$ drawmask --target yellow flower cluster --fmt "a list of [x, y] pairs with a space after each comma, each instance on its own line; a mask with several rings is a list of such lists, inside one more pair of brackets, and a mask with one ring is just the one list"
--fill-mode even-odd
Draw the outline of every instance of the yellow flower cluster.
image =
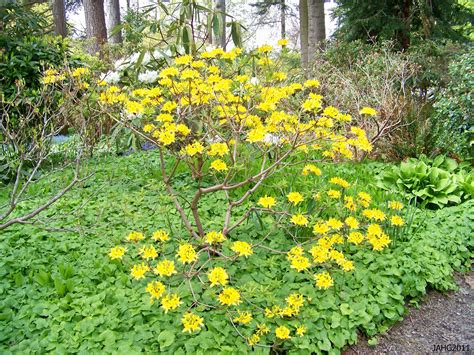
[[183, 315], [181, 321], [183, 325], [183, 332], [187, 332], [192, 333], [200, 330], [200, 328], [204, 325], [204, 321], [203, 318], [191, 312], [187, 312], [187, 313]]
[[241, 302], [241, 298], [240, 294], [235, 288], [231, 287], [227, 287], [222, 290], [218, 297], [219, 302], [223, 305], [228, 305], [226, 306], [232, 305], [236, 305], [240, 303]]
[[221, 267], [215, 267], [209, 271], [207, 275], [209, 280], [211, 283], [211, 287], [218, 285], [220, 285], [225, 286], [228, 282], [228, 275], [225, 269]]
[[197, 254], [194, 248], [191, 244], [186, 243], [179, 246], [178, 250], [177, 255], [179, 261], [184, 264], [194, 262], [197, 258]]
[[154, 273], [158, 275], [163, 277], [164, 276], [168, 277], [176, 273], [174, 262], [174, 261], [165, 259], [165, 260], [160, 261], [156, 266], [154, 270]]
[[262, 197], [258, 200], [258, 204], [262, 206], [263, 208], [267, 208], [269, 209], [276, 205], [276, 201], [274, 197], [269, 196], [265, 195], [266, 196]]
[[109, 255], [111, 259], [121, 259], [125, 253], [126, 251], [125, 247], [117, 246], [110, 250]]
[[253, 251], [251, 246], [249, 243], [241, 241], [237, 241], [233, 243], [231, 249], [240, 256], [243, 256], [247, 257], [253, 254]]
[[211, 231], [207, 233], [205, 237], [206, 243], [211, 244], [217, 244], [221, 243], [226, 239], [222, 232], [212, 231]]
[[[345, 127], [352, 119], [334, 106], [323, 107], [323, 97], [316, 92], [320, 82], [310, 79], [303, 83], [286, 83], [286, 73], [275, 71], [265, 85], [257, 85], [248, 77], [252, 72], [231, 74], [228, 70], [233, 70], [233, 63], [243, 53], [239, 47], [227, 52], [219, 48], [208, 52], [201, 53], [200, 58], [184, 55], [176, 58], [173, 64], [162, 69], [159, 74], [158, 84], [153, 87], [129, 89], [115, 86], [105, 87], [100, 93], [100, 101], [105, 105], [110, 105], [134, 115], [140, 114], [144, 121], [143, 131], [161, 147], [166, 148], [172, 153], [184, 155], [190, 159], [201, 159], [209, 164], [199, 165], [214, 172], [225, 172], [238, 166], [235, 160], [236, 149], [246, 143], [261, 151], [270, 150], [276, 145], [290, 151], [310, 152], [310, 148], [323, 159], [353, 158], [354, 149], [370, 151], [372, 147], [363, 130], [357, 126]], [[255, 51], [258, 65], [272, 65], [269, 54], [273, 49], [271, 45], [263, 45]], [[320, 175], [320, 170], [311, 163], [302, 168], [305, 175], [311, 174]], [[283, 38], [278, 45], [285, 47], [289, 42]], [[370, 110], [364, 109], [365, 113], [370, 114]], [[190, 124], [198, 120], [198, 125]], [[220, 157], [213, 161], [210, 157]]]

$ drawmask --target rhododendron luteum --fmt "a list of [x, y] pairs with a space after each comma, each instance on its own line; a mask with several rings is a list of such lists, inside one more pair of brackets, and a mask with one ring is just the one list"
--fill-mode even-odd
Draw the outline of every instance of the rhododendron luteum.
[[[204, 316], [189, 312], [188, 306], [199, 305], [211, 313], [214, 309], [226, 309], [232, 324], [254, 327], [254, 331], [246, 340], [249, 345], [257, 345], [271, 331], [273, 340], [281, 341], [306, 334], [305, 324], [283, 326], [281, 322], [296, 316], [309, 304], [304, 294], [293, 293], [277, 304], [260, 304], [260, 311], [245, 295], [228, 269], [229, 265], [255, 257], [256, 249], [265, 247], [262, 240], [237, 240], [231, 232], [239, 227], [250, 214], [232, 218], [234, 207], [245, 204], [266, 178], [296, 163], [301, 165], [301, 176], [306, 179], [323, 179], [324, 173], [315, 163], [326, 160], [335, 161], [353, 158], [357, 150], [370, 151], [371, 147], [363, 130], [350, 124], [352, 118], [332, 106], [324, 107], [322, 97], [317, 91], [319, 83], [313, 79], [302, 83], [285, 83], [285, 75], [272, 75], [271, 46], [265, 46], [250, 55], [257, 57], [257, 77], [250, 79], [250, 67], [248, 74], [233, 71], [242, 53], [238, 48], [226, 53], [219, 49], [204, 53], [198, 58], [187, 56], [177, 58], [172, 66], [163, 69], [159, 74], [158, 86], [128, 90], [114, 86], [105, 88], [101, 95], [102, 103], [142, 116], [143, 136], [158, 146], [164, 183], [189, 233], [189, 239], [178, 244], [174, 236], [161, 229], [147, 239], [139, 232], [132, 232], [126, 239], [138, 247], [136, 254], [130, 248], [114, 247], [109, 254], [111, 258], [121, 260], [125, 253], [141, 259], [130, 268], [134, 279], [151, 278], [146, 289], [152, 300], [159, 299], [164, 312], [180, 312], [184, 332], [194, 333], [206, 326]], [[326, 180], [327, 190], [308, 193], [298, 190], [297, 184], [282, 196], [265, 195], [255, 201], [251, 209], [275, 215], [275, 225], [285, 225], [286, 230], [304, 230], [313, 237], [303, 245], [296, 245], [288, 250], [274, 250], [290, 272], [306, 273], [316, 292], [322, 292], [335, 284], [329, 268], [338, 268], [348, 273], [356, 267], [342, 252], [344, 245], [352, 244], [380, 251], [391, 242], [383, 226], [402, 226], [403, 220], [395, 212], [404, 206], [393, 200], [385, 212], [372, 205], [371, 195], [363, 191], [357, 191], [356, 185], [336, 176]], [[199, 202], [202, 195], [224, 191], [228, 199], [221, 230], [207, 230], [201, 220]], [[178, 195], [174, 192], [173, 183], [178, 165], [185, 163], [198, 186], [189, 200], [192, 220], [188, 216]], [[341, 217], [323, 218], [309, 214], [304, 208], [313, 197], [320, 203], [340, 204]], [[216, 291], [212, 304], [206, 304], [191, 286], [194, 281]], [[165, 281], [180, 277], [179, 287], [166, 287], [155, 278]], [[254, 315], [264, 312], [267, 324], [253, 324]], [[148, 243], [173, 243], [173, 248], [152, 248]], [[192, 294], [192, 303], [182, 307], [185, 292]], [[244, 192], [237, 196], [228, 193], [237, 189]], [[364, 110], [363, 115], [374, 111]]]

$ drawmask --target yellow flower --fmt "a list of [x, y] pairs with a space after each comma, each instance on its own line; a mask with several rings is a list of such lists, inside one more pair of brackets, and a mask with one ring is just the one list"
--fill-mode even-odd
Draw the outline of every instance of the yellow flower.
[[137, 242], [144, 239], [144, 237], [143, 233], [139, 232], [132, 232], [127, 236], [126, 240], [129, 241]]
[[331, 259], [337, 262], [340, 261], [344, 260], [344, 256], [342, 252], [332, 249], [334, 250], [330, 250], [329, 254]]
[[207, 275], [209, 280], [211, 283], [211, 287], [218, 285], [220, 285], [225, 286], [228, 282], [228, 275], [225, 269], [221, 267], [216, 267], [212, 269], [211, 269]]
[[142, 264], [138, 264], [133, 266], [131, 270], [131, 274], [134, 279], [138, 279], [137, 280], [145, 277], [146, 272], [150, 270], [149, 266], [143, 263]]
[[394, 226], [402, 226], [404, 223], [403, 219], [399, 216], [397, 215], [395, 215], [391, 217], [391, 225]]
[[222, 232], [212, 231], [211, 231], [206, 234], [206, 242], [209, 244], [214, 244], [221, 243], [226, 239]]
[[280, 326], [276, 328], [275, 333], [276, 337], [280, 339], [285, 340], [290, 338], [290, 331], [287, 327], [283, 326]]
[[184, 148], [187, 155], [191, 156], [191, 157], [197, 154], [202, 154], [204, 148], [201, 143], [197, 142], [192, 143], [194, 144], [190, 144], [188, 145]]
[[297, 214], [293, 215], [290, 221], [294, 224], [296, 225], [303, 226], [307, 226], [308, 222], [309, 222], [307, 218], [304, 215], [300, 214]]
[[138, 102], [129, 100], [128, 99], [125, 103], [125, 110], [131, 114], [138, 114], [143, 112], [144, 108], [142, 104]]
[[287, 77], [287, 75], [285, 73], [281, 72], [274, 72], [272, 75], [272, 77], [274, 80], [281, 81], [285, 80]]
[[139, 250], [139, 254], [141, 254], [142, 258], [146, 260], [151, 259], [155, 259], [158, 255], [157, 251], [156, 250], [153, 246], [145, 246], [140, 249]]
[[122, 259], [123, 255], [125, 254], [126, 250], [125, 248], [120, 246], [116, 246], [110, 250], [109, 254], [108, 254], [111, 259]]
[[356, 245], [360, 244], [363, 240], [364, 239], [364, 235], [362, 233], [358, 232], [350, 232], [348, 238], [347, 237], [348, 242], [349, 242]]
[[181, 319], [183, 326], [184, 327], [183, 332], [187, 332], [192, 333], [196, 331], [199, 331], [200, 329], [203, 325], [203, 318], [197, 315], [190, 312], [186, 312]]
[[261, 142], [264, 141], [266, 133], [265, 129], [262, 127], [258, 127], [253, 129], [248, 132], [246, 141], [250, 142], [251, 143]]
[[316, 282], [316, 286], [320, 288], [326, 289], [332, 286], [333, 286], [333, 280], [329, 273], [327, 272], [323, 272], [315, 275]]
[[291, 293], [286, 299], [287, 304], [291, 307], [295, 309], [298, 309], [303, 306], [304, 302], [304, 299], [302, 294], [296, 293]]
[[171, 275], [176, 273], [174, 262], [170, 260], [164, 260], [160, 261], [156, 266], [154, 270], [154, 273], [160, 276], [171, 276]]
[[162, 113], [158, 115], [157, 115], [155, 119], [155, 121], [159, 122], [163, 122], [164, 123], [169, 122], [167, 123], [173, 122], [173, 116], [171, 114], [167, 113]]
[[368, 235], [373, 236], [381, 236], [383, 232], [382, 228], [377, 224], [370, 224], [367, 229], [367, 231]]
[[268, 45], [262, 45], [261, 47], [257, 48], [257, 51], [260, 53], [265, 53], [272, 52], [270, 51], [274, 48], [272, 46]]
[[153, 233], [152, 238], [155, 241], [159, 241], [164, 242], [169, 240], [169, 234], [164, 230], [158, 230]]
[[176, 76], [179, 74], [179, 70], [177, 68], [173, 67], [169, 67], [162, 70], [161, 71], [159, 75], [160, 78], [167, 78], [171, 76]]
[[262, 197], [258, 200], [258, 204], [265, 208], [271, 208], [276, 205], [276, 201], [273, 197], [265, 195], [266, 196]]
[[243, 324], [247, 324], [252, 321], [253, 318], [251, 313], [247, 311], [243, 311], [238, 310], [238, 317], [234, 318], [233, 321], [236, 322]]
[[256, 334], [260, 335], [264, 335], [270, 332], [270, 328], [265, 324], [261, 323], [263, 324], [258, 324], [256, 328]]
[[179, 307], [179, 306], [182, 302], [180, 301], [180, 297], [176, 294], [169, 294], [165, 296], [164, 296], [161, 301], [161, 306], [165, 311], [166, 314], [170, 310], [174, 310]]
[[314, 175], [320, 176], [321, 174], [321, 170], [314, 165], [312, 164], [307, 164], [309, 165], [305, 165], [302, 171], [302, 174], [305, 176], [309, 175], [311, 173], [316, 174]]
[[161, 109], [163, 111], [169, 113], [175, 109], [177, 108], [177, 103], [168, 101], [164, 103]]
[[287, 254], [287, 259], [290, 260], [295, 257], [302, 256], [304, 252], [304, 249], [300, 246], [295, 246], [294, 248], [293, 246]]
[[212, 162], [210, 167], [215, 170], [219, 172], [228, 170], [228, 168], [225, 162], [220, 159], [217, 159]]
[[365, 217], [376, 220], [381, 221], [385, 220], [386, 216], [385, 215], [381, 210], [375, 209], [366, 209], [368, 210], [364, 210], [362, 213]]
[[143, 126], [143, 131], [146, 133], [152, 132], [156, 127], [154, 126], [156, 125], [150, 124], [148, 123]]
[[151, 295], [151, 300], [152, 302], [154, 298], [158, 299], [164, 294], [165, 290], [165, 285], [159, 281], [152, 281], [147, 284], [146, 291], [147, 292]]
[[173, 132], [163, 131], [159, 133], [158, 141], [164, 145], [165, 146], [167, 146], [175, 142], [175, 135]]
[[238, 291], [234, 288], [230, 287], [226, 288], [224, 288], [222, 292], [219, 294], [218, 298], [220, 303], [224, 305], [236, 305], [240, 303], [240, 295]]
[[342, 228], [343, 227], [343, 223], [337, 219], [333, 218], [330, 218], [327, 222], [327, 226], [334, 230], [338, 230]]
[[191, 244], [186, 243], [179, 246], [177, 256], [180, 262], [184, 264], [193, 262], [197, 259], [197, 255], [196, 252]]
[[79, 67], [80, 68], [76, 68], [72, 73], [73, 78], [74, 77], [78, 77], [89, 74], [90, 73], [90, 69], [89, 68]]
[[229, 151], [228, 147], [226, 143], [222, 143], [218, 142], [219, 143], [212, 143], [208, 152], [206, 153], [210, 156], [214, 156], [218, 155], [218, 156], [222, 157], [228, 153]]
[[182, 55], [184, 56], [177, 57], [175, 60], [175, 64], [180, 65], [186, 65], [191, 63], [193, 59], [191, 55]]
[[347, 181], [339, 177], [334, 177], [329, 180], [330, 183], [338, 185], [344, 188], [348, 188], [350, 185]]
[[304, 199], [302, 195], [298, 192], [290, 192], [287, 196], [289, 202], [293, 203], [295, 206], [303, 201], [304, 201]]
[[240, 256], [245, 256], [247, 257], [253, 254], [253, 251], [251, 246], [249, 243], [241, 241], [237, 241], [233, 243], [231, 249], [232, 250], [238, 254]]
[[338, 264], [342, 267], [343, 271], [348, 272], [354, 269], [354, 265], [352, 261], [346, 260], [341, 260]]
[[375, 109], [368, 107], [364, 107], [360, 110], [359, 114], [363, 114], [373, 116], [377, 115], [377, 111]]
[[344, 199], [344, 207], [345, 207], [351, 211], [353, 211], [352, 212], [356, 210], [356, 205], [353, 197], [351, 196], [345, 196]]
[[330, 228], [326, 223], [318, 222], [313, 227], [313, 233], [316, 234], [323, 234], [323, 235], [329, 232]]
[[388, 207], [391, 209], [397, 210], [401, 210], [403, 208], [403, 204], [401, 202], [397, 201], [389, 201], [388, 203]]
[[260, 340], [260, 336], [257, 334], [252, 334], [251, 336], [247, 338], [248, 345], [251, 346], [256, 345]]
[[327, 106], [323, 111], [323, 115], [333, 118], [336, 118], [339, 114], [339, 110], [336, 108], [332, 106]]
[[177, 132], [185, 137], [190, 134], [191, 131], [192, 130], [185, 125], [183, 124], [179, 124], [176, 126], [176, 130]]
[[327, 247], [319, 245], [315, 246], [314, 246], [310, 249], [310, 253], [312, 254], [314, 262], [317, 263], [323, 263], [329, 260], [329, 252]]
[[372, 200], [371, 196], [368, 193], [364, 192], [360, 192], [359, 194], [358, 192], [359, 202], [363, 207], [368, 207]]
[[336, 190], [331, 189], [327, 191], [327, 193], [328, 197], [333, 199], [337, 199], [341, 197], [341, 192]]
[[304, 83], [304, 87], [309, 88], [317, 88], [320, 84], [321, 83], [317, 80], [308, 80]]
[[268, 57], [262, 57], [264, 58], [260, 58], [257, 62], [257, 64], [262, 66], [267, 65], [268, 65], [268, 66], [273, 64], [274, 62]]
[[296, 328], [296, 334], [301, 337], [302, 337], [307, 330], [308, 329], [304, 326], [306, 325], [301, 325]]
[[350, 229], [357, 229], [359, 227], [359, 223], [356, 218], [350, 216], [346, 218], [344, 222]]
[[278, 45], [283, 47], [288, 45], [289, 41], [288, 39], [279, 39], [277, 43]]
[[293, 268], [300, 272], [307, 269], [311, 266], [311, 264], [308, 258], [303, 256], [295, 256], [291, 258], [291, 268]]

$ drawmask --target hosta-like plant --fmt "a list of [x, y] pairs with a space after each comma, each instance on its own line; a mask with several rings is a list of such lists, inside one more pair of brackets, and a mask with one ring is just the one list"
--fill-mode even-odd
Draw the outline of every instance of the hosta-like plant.
[[439, 156], [433, 160], [427, 158], [423, 155], [419, 160], [414, 158], [409, 159], [398, 166], [394, 166], [390, 169], [382, 173], [379, 177], [378, 186], [387, 190], [399, 192], [409, 199], [416, 200], [421, 207], [434, 208], [440, 208], [449, 204], [460, 204], [463, 198], [472, 198], [472, 172], [467, 172], [468, 164], [459, 164], [453, 159], [442, 156]]
[[[199, 58], [181, 56], [159, 73], [159, 85], [132, 89], [117, 86], [105, 87], [100, 100], [109, 107], [110, 117], [135, 130], [129, 121], [140, 117], [144, 127], [139, 133], [157, 147], [163, 181], [185, 227], [173, 226], [173, 231], [158, 225], [153, 235], [146, 235], [140, 231], [131, 232], [126, 238], [129, 245], [112, 247], [109, 257], [127, 262], [139, 259], [131, 268], [131, 276], [138, 280], [147, 280], [146, 290], [153, 301], [159, 301], [164, 313], [178, 313], [184, 332], [194, 333], [221, 319], [227, 319], [250, 346], [270, 346], [294, 337], [302, 337], [314, 330], [302, 317], [303, 309], [310, 306], [312, 294], [333, 287], [333, 270], [351, 271], [355, 266], [346, 253], [349, 244], [380, 251], [391, 242], [387, 229], [403, 225], [404, 221], [396, 212], [404, 206], [394, 200], [382, 209], [373, 206], [370, 195], [341, 177], [325, 177], [318, 164], [324, 161], [337, 162], [354, 158], [361, 151], [370, 151], [371, 147], [363, 130], [351, 124], [351, 116], [325, 104], [323, 97], [318, 93], [318, 81], [291, 82], [285, 73], [278, 71], [278, 59], [272, 55], [272, 46], [263, 46], [246, 55], [238, 48], [225, 52], [220, 49], [202, 53]], [[283, 299], [267, 298], [243, 286], [232, 274], [238, 268], [245, 268], [251, 258], [255, 258], [261, 272], [275, 262], [301, 282], [301, 290], [289, 290]], [[264, 190], [264, 182], [286, 171], [297, 171], [305, 181], [277, 193]], [[211, 195], [217, 196], [226, 203], [220, 214], [210, 219], [202, 199]], [[260, 231], [250, 232], [243, 226], [251, 214], [266, 220]], [[183, 173], [193, 176], [194, 184], [183, 189], [179, 181]], [[376, 109], [363, 108], [361, 115], [377, 115]], [[315, 187], [299, 191], [302, 183]], [[278, 243], [284, 230], [285, 243]], [[318, 206], [310, 211], [308, 201]], [[284, 247], [292, 239], [292, 248]]]

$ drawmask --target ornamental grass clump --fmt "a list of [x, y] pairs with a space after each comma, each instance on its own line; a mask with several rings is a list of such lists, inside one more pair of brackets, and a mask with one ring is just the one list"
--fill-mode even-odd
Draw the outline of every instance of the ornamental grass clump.
[[[318, 81], [310, 80], [301, 83], [288, 81], [285, 73], [277, 72], [278, 60], [273, 54], [271, 46], [263, 46], [245, 55], [238, 47], [226, 53], [220, 49], [202, 53], [198, 59], [187, 55], [176, 58], [174, 62], [159, 73], [159, 85], [136, 88], [105, 87], [101, 94], [101, 102], [110, 108], [110, 116], [126, 125], [129, 114], [141, 118], [143, 125], [140, 134], [157, 147], [163, 181], [183, 223], [182, 233], [161, 229], [148, 236], [134, 230], [126, 238], [126, 244], [111, 248], [110, 258], [131, 262], [131, 277], [137, 280], [146, 279], [144, 287], [152, 302], [158, 303], [165, 312], [181, 319], [184, 333], [196, 333], [206, 328], [206, 322], [214, 316], [227, 319], [249, 346], [262, 346], [308, 335], [306, 324], [299, 320], [305, 308], [310, 307], [312, 298], [299, 291], [289, 290], [283, 299], [275, 301], [248, 295], [234, 275], [236, 268], [244, 267], [262, 250], [279, 258], [283, 272], [301, 274], [301, 285], [310, 285], [318, 293], [334, 286], [332, 271], [336, 269], [351, 272], [355, 266], [345, 253], [348, 245], [380, 251], [390, 244], [389, 229], [404, 222], [396, 211], [404, 206], [396, 202], [381, 208], [373, 205], [371, 195], [341, 177], [325, 177], [318, 164], [325, 161], [338, 162], [353, 159], [358, 152], [372, 149], [363, 130], [351, 124], [351, 116], [332, 106], [327, 106], [318, 91]], [[288, 170], [295, 171], [311, 185], [323, 187], [310, 193], [297, 184], [280, 195], [266, 191], [259, 197], [253, 197], [264, 189], [264, 181]], [[205, 219], [201, 204], [202, 198], [213, 194], [226, 197], [218, 229]], [[239, 232], [252, 213], [272, 218], [272, 224], [262, 238], [255, 239]], [[188, 195], [184, 196], [175, 188], [184, 168], [195, 182], [186, 190]], [[326, 205], [339, 212], [331, 217], [304, 209], [310, 199], [320, 207], [321, 212]], [[288, 237], [279, 250], [269, 246], [276, 229], [284, 230]], [[361, 115], [377, 115], [375, 109], [365, 108]]]

